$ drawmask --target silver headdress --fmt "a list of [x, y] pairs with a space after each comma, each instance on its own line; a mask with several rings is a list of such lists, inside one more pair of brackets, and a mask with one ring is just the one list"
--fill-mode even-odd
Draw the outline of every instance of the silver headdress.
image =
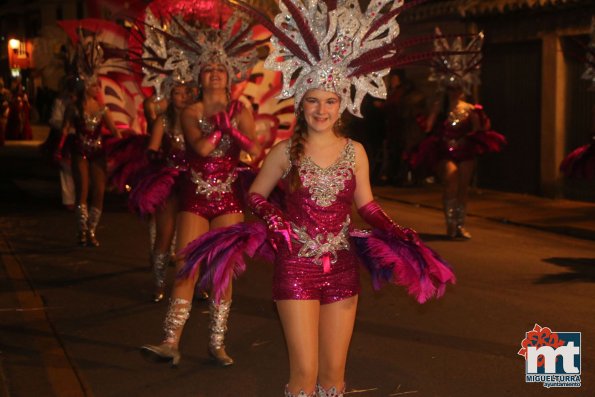
[[590, 41], [586, 50], [586, 69], [580, 78], [587, 80], [591, 82], [590, 90], [595, 90], [595, 16], [593, 16], [591, 22], [591, 26]]
[[167, 62], [170, 55], [168, 49], [171, 50], [171, 39], [169, 42], [163, 33], [167, 27], [162, 25], [160, 20], [147, 8], [144, 21], [144, 37], [142, 40], [142, 54], [140, 59], [143, 75], [142, 85], [148, 87], [153, 87], [157, 98], [170, 92], [172, 87], [176, 84], [184, 84], [192, 80], [191, 76], [186, 76], [186, 71], [181, 70], [171, 65]]
[[436, 36], [434, 43], [435, 56], [432, 63], [431, 73], [427, 80], [436, 82], [441, 90], [445, 90], [448, 87], [457, 87], [462, 88], [465, 93], [470, 94], [472, 87], [480, 84], [480, 65], [482, 58], [481, 50], [484, 39], [483, 31], [475, 35], [469, 35], [470, 39], [466, 45], [464, 42], [464, 36], [457, 35], [450, 44], [446, 37], [442, 35], [440, 30], [437, 26], [435, 29]]
[[97, 82], [100, 75], [105, 75], [111, 72], [130, 73], [127, 61], [118, 56], [118, 49], [112, 48], [107, 44], [99, 41], [97, 32], [86, 32], [80, 27], [77, 32], [78, 34], [78, 39], [74, 61], [76, 68], [77, 77], [83, 81], [86, 87]]
[[418, 43], [414, 41], [404, 45], [395, 43], [400, 31], [396, 18], [406, 7], [403, 0], [375, 0], [370, 2], [366, 10], [362, 11], [358, 0], [280, 0], [280, 12], [273, 21], [241, 0], [227, 0], [233, 5], [256, 18], [274, 34], [271, 39], [273, 50], [264, 63], [267, 68], [280, 71], [283, 75], [283, 85], [280, 98], [294, 97], [295, 103], [299, 103], [307, 90], [318, 88], [336, 93], [341, 99], [341, 113], [344, 109], [361, 118], [360, 105], [366, 93], [379, 98], [386, 98], [386, 89], [383, 77], [389, 73], [391, 67], [402, 66], [431, 56], [404, 55], [404, 49]]
[[[228, 75], [228, 84], [246, 79], [248, 70], [258, 61], [257, 48], [263, 42], [250, 40], [250, 36], [253, 25], [248, 22], [245, 18], [232, 15], [220, 29], [216, 29], [184, 21], [180, 16], [171, 16], [165, 26], [161, 27], [154, 15], [148, 9], [145, 20], [146, 38], [144, 44], [145, 53], [143, 55], [147, 75], [143, 83], [152, 86], [159, 90], [163, 90], [163, 84], [168, 84], [168, 77], [188, 82], [197, 79], [202, 68], [208, 63], [221, 63], [225, 68]], [[153, 67], [148, 67], [147, 61], [154, 61]]]

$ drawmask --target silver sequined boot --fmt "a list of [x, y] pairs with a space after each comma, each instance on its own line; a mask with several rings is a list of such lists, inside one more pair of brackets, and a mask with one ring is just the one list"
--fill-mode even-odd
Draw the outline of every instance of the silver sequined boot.
[[316, 388], [317, 396], [318, 397], [343, 397], [345, 392], [345, 385], [339, 392], [335, 386], [327, 390], [325, 390], [319, 383]]
[[151, 255], [151, 263], [154, 276], [155, 287], [155, 291], [153, 295], [153, 302], [157, 303], [163, 300], [165, 295], [165, 288], [166, 272], [169, 260], [169, 254], [154, 251]]
[[75, 213], [77, 218], [77, 243], [82, 246], [86, 246], [87, 242], [88, 224], [88, 210], [86, 204], [81, 204], [76, 207]]
[[455, 214], [457, 203], [457, 199], [445, 199], [443, 202], [443, 208], [445, 217], [446, 227], [446, 233], [448, 237], [452, 239], [456, 238], [457, 230], [457, 226], [456, 221]]
[[90, 246], [98, 247], [100, 245], [96, 237], [96, 230], [100, 220], [102, 212], [102, 210], [96, 207], [91, 207], [89, 212], [88, 225], [88, 239], [87, 244]]
[[456, 238], [467, 239], [471, 239], [471, 234], [464, 228], [466, 213], [466, 207], [464, 204], [458, 203], [455, 208], [454, 215], [455, 213], [456, 233]]
[[159, 362], [170, 362], [173, 367], [177, 366], [181, 358], [178, 348], [181, 332], [190, 315], [191, 307], [191, 302], [185, 299], [180, 298], [176, 298], [170, 301], [164, 324], [165, 339], [160, 345], [145, 345], [141, 347], [141, 353], [148, 359]]
[[232, 358], [228, 356], [225, 350], [224, 340], [227, 329], [227, 323], [231, 305], [231, 301], [222, 300], [218, 303], [211, 299], [209, 303], [210, 315], [210, 322], [209, 326], [210, 334], [210, 339], [208, 348], [209, 356], [221, 366], [228, 366], [233, 364], [234, 362]]
[[301, 391], [297, 394], [294, 394], [290, 392], [289, 393], [288, 386], [287, 384], [285, 387], [284, 393], [284, 397], [315, 397], [317, 396], [316, 391], [312, 392], [313, 393], [308, 394], [303, 391]]

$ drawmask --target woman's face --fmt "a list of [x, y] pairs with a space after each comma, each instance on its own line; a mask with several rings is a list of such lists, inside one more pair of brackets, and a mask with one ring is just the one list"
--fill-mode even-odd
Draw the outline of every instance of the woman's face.
[[203, 89], [227, 89], [227, 84], [228, 78], [226, 69], [222, 64], [218, 63], [209, 63], [204, 66], [201, 71], [200, 76], [200, 81]]
[[334, 93], [318, 89], [311, 89], [306, 92], [302, 100], [303, 113], [309, 130], [316, 132], [325, 132], [331, 130], [339, 118], [340, 98]]
[[189, 100], [189, 90], [187, 86], [175, 86], [171, 92], [171, 98], [173, 105], [176, 109], [181, 109], [185, 108], [188, 104]]
[[100, 92], [100, 88], [99, 83], [95, 82], [96, 83], [91, 83], [87, 88], [87, 95], [91, 98], [96, 98], [98, 97]]

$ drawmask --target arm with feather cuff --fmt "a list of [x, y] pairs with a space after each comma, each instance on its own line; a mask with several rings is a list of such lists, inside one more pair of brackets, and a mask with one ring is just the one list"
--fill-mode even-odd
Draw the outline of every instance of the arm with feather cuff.
[[372, 226], [381, 230], [398, 239], [419, 243], [419, 238], [417, 234], [414, 230], [397, 225], [383, 210], [377, 202], [373, 200], [359, 208], [358, 212], [362, 219]]
[[265, 197], [258, 193], [253, 192], [249, 194], [248, 203], [254, 214], [266, 222], [268, 230], [274, 233], [281, 235], [287, 244], [290, 251], [292, 250], [291, 237], [293, 232], [292, 231], [291, 225], [284, 217], [282, 212], [276, 207], [267, 201]]

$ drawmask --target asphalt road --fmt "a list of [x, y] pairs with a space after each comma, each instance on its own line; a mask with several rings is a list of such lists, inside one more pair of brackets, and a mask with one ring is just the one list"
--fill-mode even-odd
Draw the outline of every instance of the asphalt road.
[[[162, 397], [281, 396], [288, 370], [283, 337], [271, 297], [271, 265], [252, 262], [244, 276], [236, 282], [226, 350], [237, 360], [232, 368], [213, 367], [207, 357], [207, 304], [196, 301], [182, 340], [182, 361], [178, 369], [144, 361], [137, 349], [142, 344], [159, 342], [166, 304], [150, 304], [151, 276], [148, 264], [148, 237], [146, 224], [126, 212], [122, 199], [111, 195], [97, 235], [103, 245], [96, 249], [74, 247], [75, 223], [73, 214], [59, 208], [53, 181], [27, 178], [1, 182], [0, 191], [0, 276], [0, 364], [1, 396], [19, 397], [70, 396], [120, 397], [133, 396]], [[448, 289], [444, 298], [420, 306], [400, 289], [392, 286], [375, 293], [362, 270], [363, 289], [347, 367], [348, 396], [476, 397], [525, 396], [595, 396], [595, 245], [589, 241], [473, 218], [468, 223], [474, 238], [468, 242], [444, 241], [442, 215], [436, 210], [383, 201], [384, 208], [400, 223], [417, 229], [428, 244], [453, 264], [458, 278], [457, 286]], [[517, 354], [524, 336], [536, 323], [553, 331], [582, 332], [582, 387], [577, 389], [545, 388], [539, 383], [525, 383], [525, 360]]]

